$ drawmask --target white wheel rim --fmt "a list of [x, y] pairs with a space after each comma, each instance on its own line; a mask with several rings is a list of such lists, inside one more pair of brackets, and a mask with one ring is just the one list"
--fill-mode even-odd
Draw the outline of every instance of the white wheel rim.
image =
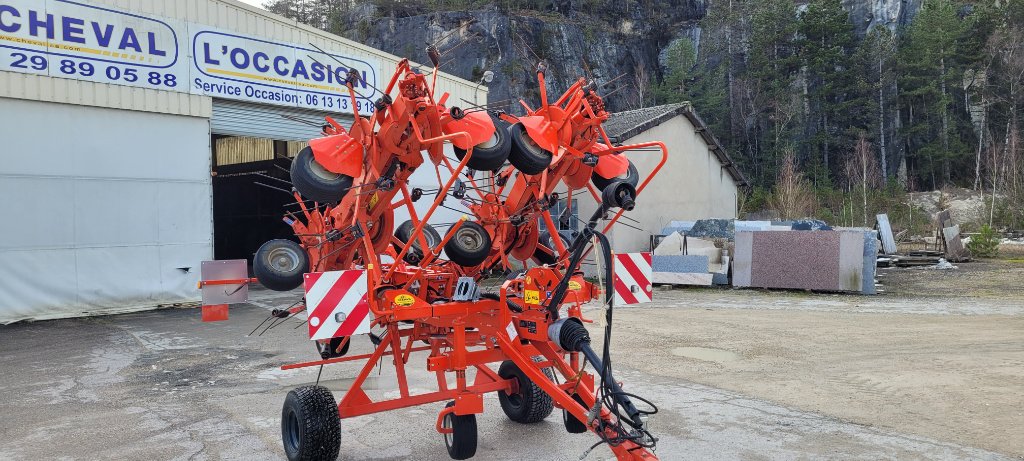
[[483, 244], [483, 240], [479, 234], [479, 233], [474, 230], [468, 229], [459, 229], [454, 238], [456, 238], [464, 248], [470, 251], [475, 251], [481, 248]]
[[479, 148], [489, 149], [494, 147], [498, 145], [500, 140], [499, 136], [496, 129], [489, 140], [475, 146]]
[[325, 168], [315, 160], [315, 158], [310, 157], [309, 165], [309, 169], [312, 174], [318, 178], [327, 181], [332, 181], [336, 180], [341, 177], [341, 175], [330, 171]]
[[280, 247], [282, 248], [276, 248], [270, 251], [267, 257], [270, 266], [276, 270], [283, 272], [291, 272], [298, 268], [300, 257], [297, 252], [290, 248]]

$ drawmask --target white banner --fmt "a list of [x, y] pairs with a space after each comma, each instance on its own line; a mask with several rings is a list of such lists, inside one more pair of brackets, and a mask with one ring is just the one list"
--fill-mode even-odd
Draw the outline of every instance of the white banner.
[[0, 70], [19, 72], [173, 91], [183, 91], [189, 66], [182, 52], [185, 36], [183, 22], [156, 19], [67, 0], [2, 0], [0, 7]]
[[358, 75], [356, 107], [363, 113], [373, 112], [372, 100], [380, 96], [373, 87], [379, 87], [380, 59], [368, 57], [357, 58], [330, 51], [327, 55], [308, 45], [280, 43], [181, 21], [146, 16], [70, 0], [0, 0], [0, 70], [197, 94], [223, 98], [343, 113], [352, 113], [352, 102], [344, 85], [350, 68]]

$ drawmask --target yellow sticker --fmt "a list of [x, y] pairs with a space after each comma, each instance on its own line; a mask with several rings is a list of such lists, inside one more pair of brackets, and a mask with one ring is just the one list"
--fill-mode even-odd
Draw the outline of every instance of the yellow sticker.
[[570, 280], [568, 284], [568, 288], [572, 290], [578, 290], [582, 289], [582, 285], [579, 282]]
[[371, 197], [368, 204], [368, 210], [372, 210], [378, 202], [379, 200], [378, 193], [375, 192]]
[[539, 304], [540, 300], [539, 291], [535, 290], [524, 290], [524, 299], [525, 303], [530, 304]]
[[401, 307], [406, 307], [410, 306], [415, 303], [415, 299], [413, 296], [406, 294], [400, 294], [394, 298], [394, 304]]

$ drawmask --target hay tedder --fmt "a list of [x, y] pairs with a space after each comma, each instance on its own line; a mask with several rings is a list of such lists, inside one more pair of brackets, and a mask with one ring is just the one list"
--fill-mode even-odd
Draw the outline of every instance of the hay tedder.
[[[291, 175], [299, 211], [285, 215], [298, 240], [271, 240], [260, 248], [253, 263], [256, 278], [268, 288], [285, 291], [304, 286], [304, 301], [281, 315], [306, 314], [309, 333], [320, 354], [319, 360], [283, 366], [284, 370], [358, 360], [364, 364], [338, 403], [329, 389], [315, 384], [289, 391], [282, 413], [283, 446], [290, 460], [335, 459], [340, 452], [340, 419], [444, 401], [435, 424], [453, 460], [473, 457], [477, 446], [476, 415], [483, 412], [485, 393], [496, 392], [504, 414], [517, 423], [536, 423], [561, 408], [565, 429], [571, 433], [593, 432], [620, 459], [654, 460], [655, 437], [647, 430], [647, 416], [657, 411], [650, 402], [623, 390], [613, 376], [609, 350], [612, 324], [612, 255], [605, 233], [628, 209], [666, 161], [667, 151], [661, 142], [613, 146], [601, 125], [609, 116], [594, 84], [581, 78], [553, 103], [548, 103], [543, 64], [538, 67], [541, 105], [520, 117], [481, 108], [465, 110], [447, 104], [448, 94], [434, 98], [438, 62], [431, 75], [421, 74], [403, 59], [369, 115], [358, 114], [349, 129], [328, 118], [323, 137], [311, 141], [292, 162]], [[575, 194], [594, 198], [597, 208], [576, 234], [560, 233], [550, 210], [561, 202], [570, 203]], [[582, 313], [582, 305], [596, 299], [606, 307], [603, 347], [594, 349]], [[373, 368], [385, 362], [393, 365], [399, 389], [385, 395], [363, 389]], [[407, 370], [422, 352], [427, 371], [436, 374], [436, 389], [425, 393], [412, 393]], [[623, 151], [650, 147], [661, 152], [661, 161], [643, 181]], [[469, 210], [442, 235], [428, 222], [448, 198]], [[419, 168], [429, 168], [438, 181], [436, 190], [410, 189], [409, 178]], [[579, 265], [593, 251], [601, 263], [596, 283], [584, 277]], [[348, 355], [349, 343], [357, 336], [368, 336], [374, 348], [368, 354]], [[429, 195], [435, 196], [426, 212], [419, 215], [413, 204]], [[354, 104], [357, 75], [349, 74], [348, 89]], [[445, 156], [444, 143], [452, 143], [455, 158]], [[410, 218], [396, 227], [396, 210]]]

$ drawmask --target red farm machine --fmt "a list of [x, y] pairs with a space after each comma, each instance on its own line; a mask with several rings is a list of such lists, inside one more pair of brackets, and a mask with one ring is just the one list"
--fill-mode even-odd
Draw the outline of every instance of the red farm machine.
[[[646, 417], [657, 410], [650, 402], [624, 391], [613, 377], [609, 352], [612, 322], [612, 254], [604, 233], [629, 209], [668, 157], [660, 142], [614, 146], [601, 126], [608, 116], [595, 84], [582, 78], [549, 104], [542, 65], [538, 66], [541, 105], [518, 117], [482, 108], [463, 110], [434, 95], [438, 63], [433, 53], [434, 70], [424, 75], [403, 59], [369, 114], [355, 113], [355, 121], [347, 129], [328, 117], [323, 137], [311, 140], [292, 162], [291, 175], [299, 211], [285, 215], [298, 240], [272, 240], [260, 247], [253, 264], [257, 279], [268, 288], [285, 291], [304, 286], [304, 300], [282, 316], [304, 313], [321, 359], [282, 367], [287, 370], [356, 360], [365, 363], [338, 403], [330, 389], [318, 385], [297, 388], [288, 393], [282, 413], [283, 446], [290, 460], [335, 459], [340, 451], [340, 419], [444, 401], [435, 426], [453, 460], [474, 457], [477, 444], [476, 415], [483, 412], [484, 393], [496, 392], [505, 415], [519, 423], [536, 423], [561, 408], [565, 427], [571, 433], [593, 432], [619, 459], [654, 460], [655, 438], [647, 431]], [[598, 208], [575, 235], [560, 233], [551, 212], [558, 202], [569, 203], [575, 195], [595, 199]], [[374, 367], [392, 362], [398, 382], [398, 397], [372, 397], [362, 387]], [[596, 300], [606, 308], [603, 348], [593, 349], [581, 306]], [[436, 374], [436, 390], [412, 394], [406, 368], [424, 352], [426, 369]], [[643, 181], [622, 152], [648, 147], [661, 152], [660, 162]], [[437, 209], [453, 198], [469, 210], [442, 235], [429, 223]], [[580, 263], [593, 251], [603, 261], [600, 286], [584, 278]], [[411, 174], [423, 167], [437, 176], [437, 188], [429, 191], [408, 187]], [[367, 335], [373, 343], [372, 353], [348, 356], [349, 342], [358, 335]], [[419, 215], [412, 204], [432, 194], [434, 198], [426, 212]], [[349, 74], [348, 86], [354, 109], [358, 74]], [[395, 226], [396, 211], [403, 211], [410, 219]], [[445, 156], [444, 143], [453, 144], [454, 158]], [[533, 261], [518, 271], [513, 261]]]

